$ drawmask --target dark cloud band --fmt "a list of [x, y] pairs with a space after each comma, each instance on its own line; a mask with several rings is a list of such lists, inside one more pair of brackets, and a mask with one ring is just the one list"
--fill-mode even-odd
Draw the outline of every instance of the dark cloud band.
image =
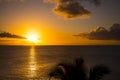
[[120, 24], [116, 24], [118, 23], [114, 24], [109, 28], [111, 29], [108, 30], [103, 27], [99, 27], [96, 29], [88, 33], [80, 33], [76, 35], [72, 35], [76, 37], [80, 37], [87, 38], [93, 40], [120, 40]]
[[25, 39], [25, 37], [20, 36], [6, 32], [0, 32], [0, 38], [14, 38], [21, 39]]

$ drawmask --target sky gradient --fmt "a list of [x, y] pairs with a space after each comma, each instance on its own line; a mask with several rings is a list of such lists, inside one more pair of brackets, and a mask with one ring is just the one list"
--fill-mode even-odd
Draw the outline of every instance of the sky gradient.
[[[64, 2], [46, 2], [42, 0], [24, 0], [26, 1], [18, 0], [13, 0], [9, 1], [5, 0], [0, 0], [1, 1], [0, 6], [0, 29], [1, 33], [3, 31], [22, 36], [25, 36], [26, 38], [26, 35], [32, 32], [36, 32], [38, 34], [41, 41], [39, 44], [42, 45], [94, 45], [98, 44], [102, 45], [107, 44], [120, 44], [120, 40], [113, 40], [115, 39], [110, 40], [106, 39], [108, 40], [101, 39], [101, 40], [94, 39], [94, 40], [86, 38], [76, 37], [72, 36], [75, 34], [84, 33], [89, 32], [98, 27], [103, 27], [108, 30], [114, 25], [112, 24], [120, 24], [120, 4], [119, 6], [120, 0], [100, 0], [101, 4], [99, 5], [90, 4], [89, 2], [81, 2], [79, 7], [78, 5], [77, 7], [79, 10], [80, 11], [76, 11], [76, 6], [74, 6], [73, 2], [66, 3]], [[0, 45], [9, 44], [21, 45], [25, 44], [29, 44], [30, 43], [25, 40], [19, 39], [21, 40], [16, 39], [0, 38]], [[62, 7], [66, 5], [67, 3], [67, 7]], [[66, 15], [66, 12], [68, 12], [70, 13]], [[120, 37], [119, 35], [116, 37]], [[59, 1], [63, 1], [62, 0], [59, 0]], [[64, 1], [66, 1], [67, 0], [63, 0]], [[120, 33], [120, 31], [117, 32]], [[74, 0], [77, 1], [79, 0]], [[50, 1], [52, 0], [48, 0]], [[64, 15], [63, 13], [64, 11]]]

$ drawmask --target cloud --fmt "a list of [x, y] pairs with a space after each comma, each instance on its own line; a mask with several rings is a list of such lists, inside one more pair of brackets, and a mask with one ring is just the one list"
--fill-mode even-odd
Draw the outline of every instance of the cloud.
[[61, 15], [65, 18], [70, 18], [68, 19], [72, 18], [76, 18], [89, 17], [90, 15], [90, 11], [89, 11], [86, 9], [76, 1], [70, 0], [60, 0], [60, 2], [58, 2], [56, 6], [53, 10], [56, 14]]
[[116, 23], [112, 25], [109, 30], [108, 30], [103, 27], [99, 27], [96, 29], [90, 32], [86, 33], [81, 33], [73, 35], [73, 36], [78, 37], [87, 38], [93, 40], [120, 40], [120, 24]]
[[0, 38], [14, 38], [21, 39], [25, 39], [25, 37], [20, 36], [6, 32], [0, 32]]
[[53, 10], [53, 12], [64, 17], [64, 18], [71, 19], [81, 18], [85, 18], [90, 16], [91, 12], [88, 10], [83, 6], [81, 4], [82, 1], [88, 1], [95, 4], [96, 5], [100, 4], [99, 0], [48, 0], [46, 1], [56, 3], [56, 5]]
[[[53, 12], [61, 16], [62, 16], [66, 19], [71, 19], [82, 18], [86, 18], [90, 17], [91, 12], [82, 5], [80, 4], [84, 1], [86, 1], [92, 3], [96, 5], [99, 5], [100, 4], [100, 0], [43, 0], [44, 2], [48, 2], [56, 4], [55, 5], [55, 6], [52, 10]], [[23, 2], [28, 0], [0, 0], [0, 2], [8, 1], [6, 2], [14, 1], [18, 1]]]

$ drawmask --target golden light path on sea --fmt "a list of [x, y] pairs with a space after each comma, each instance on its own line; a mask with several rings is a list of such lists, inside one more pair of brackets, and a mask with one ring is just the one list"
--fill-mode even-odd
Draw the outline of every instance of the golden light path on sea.
[[30, 58], [29, 67], [29, 75], [30, 73], [29, 77], [33, 78], [37, 76], [37, 68], [38, 70], [37, 66], [36, 55], [35, 51], [34, 46], [31, 46], [30, 51], [30, 55], [29, 60]]

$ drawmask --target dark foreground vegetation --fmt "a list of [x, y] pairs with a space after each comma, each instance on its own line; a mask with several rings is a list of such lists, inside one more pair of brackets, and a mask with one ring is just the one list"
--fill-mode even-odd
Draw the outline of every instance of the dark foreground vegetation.
[[62, 62], [54, 66], [48, 74], [49, 78], [49, 80], [52, 80], [54, 77], [54, 79], [65, 80], [101, 80], [103, 79], [105, 75], [109, 74], [110, 72], [109, 68], [102, 64], [94, 66], [94, 67], [89, 69], [89, 70], [86, 68], [85, 63], [83, 58], [78, 58], [72, 63], [66, 63]]

